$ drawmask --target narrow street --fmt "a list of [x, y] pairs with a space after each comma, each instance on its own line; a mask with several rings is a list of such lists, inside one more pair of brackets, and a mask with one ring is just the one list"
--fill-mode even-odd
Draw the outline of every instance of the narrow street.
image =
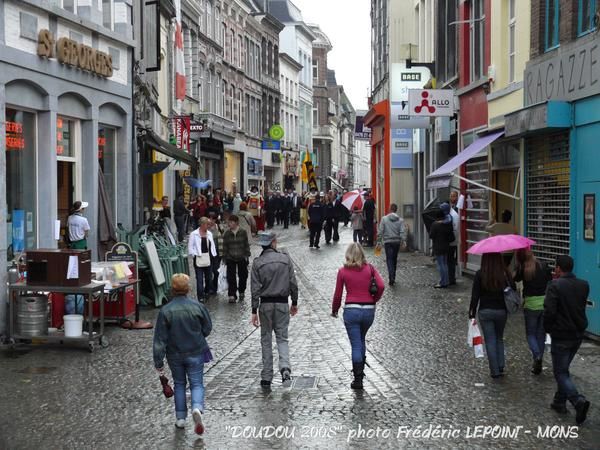
[[[506, 329], [507, 375], [499, 381], [489, 378], [486, 359], [475, 359], [466, 341], [470, 279], [462, 278], [454, 289], [438, 291], [430, 287], [438, 280], [430, 257], [401, 253], [396, 287], [387, 288], [367, 338], [368, 354], [364, 393], [350, 390], [350, 347], [342, 321], [329, 316], [337, 269], [341, 266], [346, 245], [351, 241], [351, 231], [342, 227], [341, 243], [309, 251], [306, 233], [296, 228], [280, 232], [280, 246], [293, 257], [300, 287], [299, 314], [290, 321], [290, 345], [294, 382], [289, 389], [276, 382], [270, 392], [260, 389], [260, 333], [250, 325], [250, 298], [231, 306], [224, 297], [208, 301], [215, 331], [208, 339], [216, 359], [205, 368], [206, 406], [204, 438], [195, 435], [190, 421], [186, 430], [175, 430], [173, 400], [164, 398], [152, 362], [152, 330], [130, 331], [109, 327], [110, 346], [91, 354], [85, 349], [34, 346], [0, 350], [1, 406], [0, 449], [62, 449], [279, 448], [529, 448], [598, 448], [600, 437], [600, 347], [586, 342], [571, 366], [575, 382], [592, 403], [588, 421], [580, 428], [575, 427], [574, 412], [561, 417], [548, 408], [555, 388], [549, 354], [545, 358], [542, 376], [532, 376], [521, 314], [511, 317]], [[479, 426], [501, 426], [504, 437], [482, 436], [488, 429]], [[374, 258], [370, 248], [368, 257], [384, 275], [384, 258]], [[154, 320], [157, 310], [146, 310], [145, 318]], [[554, 437], [561, 432], [571, 437], [551, 439], [546, 433]]]

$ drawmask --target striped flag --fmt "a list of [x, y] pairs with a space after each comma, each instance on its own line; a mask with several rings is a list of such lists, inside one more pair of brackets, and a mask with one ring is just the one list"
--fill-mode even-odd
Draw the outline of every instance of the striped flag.
[[175, 95], [176, 99], [182, 101], [185, 99], [186, 89], [186, 82], [184, 60], [184, 49], [182, 28], [181, 21], [181, 0], [175, 0], [176, 15], [175, 22], [175, 40], [174, 38], [175, 46], [175, 86], [176, 90]]

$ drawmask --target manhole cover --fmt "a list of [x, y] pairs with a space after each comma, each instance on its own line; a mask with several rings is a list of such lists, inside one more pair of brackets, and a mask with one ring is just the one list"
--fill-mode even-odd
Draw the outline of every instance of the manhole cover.
[[316, 388], [318, 383], [318, 377], [310, 376], [292, 376], [292, 389], [296, 389], [301, 390]]
[[56, 367], [28, 367], [18, 371], [18, 373], [27, 374], [47, 374], [57, 369]]

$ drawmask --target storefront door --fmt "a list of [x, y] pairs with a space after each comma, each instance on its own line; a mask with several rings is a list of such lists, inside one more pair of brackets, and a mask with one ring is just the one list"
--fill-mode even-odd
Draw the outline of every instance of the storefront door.
[[590, 292], [587, 313], [589, 325], [588, 331], [600, 337], [600, 241], [598, 220], [600, 216], [598, 210], [600, 206], [600, 175], [595, 164], [589, 164], [590, 160], [595, 162], [599, 127], [596, 124], [577, 128], [576, 136], [577, 148], [577, 162], [578, 178], [576, 206], [576, 216], [572, 222], [575, 229], [571, 234], [575, 239], [575, 272], [579, 278], [587, 280], [590, 285]]
[[86, 201], [81, 198], [80, 180], [78, 176], [78, 166], [77, 161], [80, 154], [80, 129], [78, 121], [58, 116], [57, 119], [57, 145], [56, 149], [57, 155], [57, 217], [61, 224], [61, 238], [59, 242], [59, 248], [66, 248], [65, 237], [67, 230], [67, 220], [74, 201]]

